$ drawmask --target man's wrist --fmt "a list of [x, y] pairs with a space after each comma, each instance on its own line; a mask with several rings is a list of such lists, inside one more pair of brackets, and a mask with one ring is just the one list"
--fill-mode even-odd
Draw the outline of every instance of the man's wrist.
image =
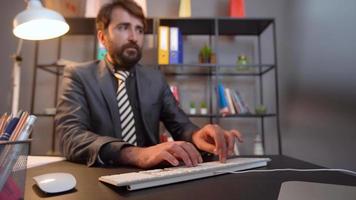
[[[101, 147], [97, 159], [98, 163], [108, 165], [121, 165], [123, 164], [119, 162], [118, 156], [123, 148], [130, 146], [131, 146], [130, 144], [121, 142], [118, 142], [114, 141], [116, 142], [111, 142], [107, 143]], [[102, 163], [100, 161], [101, 159]]]
[[128, 147], [123, 147], [120, 152], [118, 158], [118, 162], [122, 164], [123, 165], [139, 166], [139, 160], [140, 154], [143, 148], [134, 146], [126, 146]]

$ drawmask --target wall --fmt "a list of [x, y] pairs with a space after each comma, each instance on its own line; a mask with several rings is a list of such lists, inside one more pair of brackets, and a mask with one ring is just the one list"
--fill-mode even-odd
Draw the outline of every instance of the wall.
[[15, 10], [19, 10], [24, 7], [23, 2], [17, 1], [13, 3], [8, 3], [11, 1], [7, 1], [9, 2], [3, 4], [0, 9], [2, 14], [0, 20], [0, 24], [2, 28], [2, 31], [0, 31], [0, 36], [2, 47], [0, 51], [0, 99], [0, 114], [11, 110], [11, 97], [10, 93], [12, 85], [11, 75], [12, 71], [13, 64], [10, 55], [14, 54], [16, 50], [17, 46], [17, 39], [13, 36], [12, 31], [12, 20], [16, 14]]
[[329, 167], [351, 169], [356, 170], [356, 162], [354, 158], [356, 135], [356, 100], [355, 79], [356, 71], [355, 67], [356, 59], [354, 51], [356, 47], [356, 11], [356, 2], [352, 0], [342, 0], [338, 1], [326, 0], [293, 0], [288, 3], [288, 33], [285, 41], [289, 41], [285, 49], [288, 53], [287, 60], [289, 74], [283, 78], [292, 84], [289, 91], [285, 91], [285, 95], [280, 97], [283, 99], [282, 109], [284, 112], [282, 125], [284, 153], [288, 155]]

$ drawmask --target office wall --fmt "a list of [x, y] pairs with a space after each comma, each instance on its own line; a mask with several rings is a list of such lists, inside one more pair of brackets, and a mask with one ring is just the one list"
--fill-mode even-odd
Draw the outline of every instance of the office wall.
[[282, 84], [289, 81], [291, 87], [281, 98], [283, 102], [282, 107], [283, 113], [282, 124], [284, 153], [291, 156], [329, 167], [351, 169], [356, 170], [356, 162], [354, 158], [356, 135], [356, 81], [355, 77], [356, 73], [355, 62], [356, 36], [356, 0], [342, 0], [338, 1], [328, 0], [294, 0], [288, 2], [288, 16], [288, 25], [286, 43], [288, 74], [282, 79], [286, 80]]
[[16, 38], [12, 34], [12, 20], [16, 14], [16, 10], [21, 10], [23, 2], [19, 1], [13, 3], [9, 3], [10, 1], [1, 6], [1, 13], [0, 24], [2, 28], [0, 32], [1, 47], [0, 52], [0, 114], [11, 110], [11, 97], [10, 93], [12, 85], [11, 81], [12, 66], [13, 64], [11, 60], [10, 55], [14, 54], [16, 50], [17, 42]]

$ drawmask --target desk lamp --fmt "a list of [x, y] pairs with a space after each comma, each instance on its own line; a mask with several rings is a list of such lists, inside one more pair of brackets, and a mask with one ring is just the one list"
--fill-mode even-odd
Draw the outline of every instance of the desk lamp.
[[27, 4], [27, 9], [21, 12], [14, 18], [13, 25], [13, 34], [19, 38], [18, 46], [16, 53], [13, 57], [14, 62], [13, 75], [13, 85], [12, 108], [12, 113], [15, 114], [18, 112], [19, 97], [20, 85], [20, 64], [22, 60], [20, 53], [21, 52], [23, 39], [28, 40], [43, 40], [52, 39], [63, 35], [69, 31], [69, 25], [65, 21], [64, 17], [60, 14], [52, 10], [43, 7], [40, 0], [24, 0]]

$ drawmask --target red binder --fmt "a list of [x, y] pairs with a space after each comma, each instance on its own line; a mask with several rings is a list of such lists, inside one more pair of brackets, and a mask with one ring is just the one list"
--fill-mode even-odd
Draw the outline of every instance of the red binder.
[[245, 17], [245, 4], [244, 0], [230, 0], [229, 13], [231, 18], [232, 17]]

